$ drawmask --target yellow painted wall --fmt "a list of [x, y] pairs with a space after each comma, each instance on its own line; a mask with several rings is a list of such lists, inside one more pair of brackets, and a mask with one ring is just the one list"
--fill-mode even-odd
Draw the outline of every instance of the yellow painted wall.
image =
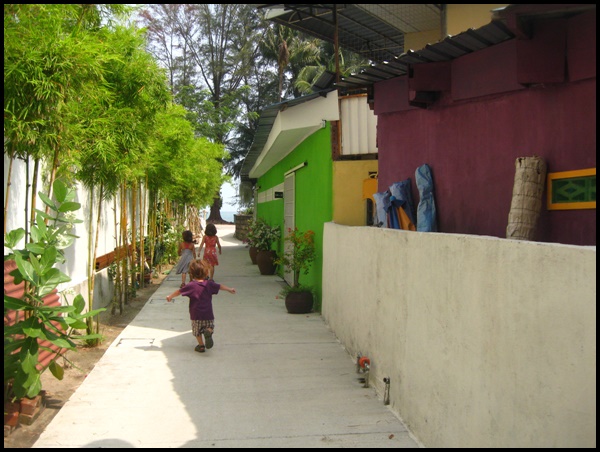
[[363, 198], [363, 181], [369, 178], [369, 172], [378, 172], [378, 160], [358, 160], [356, 161], [339, 161], [333, 162], [333, 222], [337, 224], [352, 226], [366, 226], [366, 202]]
[[438, 30], [431, 30], [422, 32], [410, 33], [406, 33], [404, 37], [404, 51], [413, 50], [415, 51], [423, 49], [427, 44], [433, 44], [439, 42], [442, 38], [441, 34], [441, 30], [437, 29]]
[[[471, 28], [475, 29], [490, 23], [492, 16], [492, 9], [508, 6], [508, 4], [446, 4], [447, 12], [446, 16], [447, 30], [447, 35], [456, 35]], [[428, 44], [434, 44], [444, 39], [441, 28], [439, 29], [413, 33], [406, 33], [404, 37], [405, 41], [404, 48], [406, 53], [409, 50], [421, 50]]]
[[471, 28], [478, 28], [491, 22], [492, 13], [492, 9], [508, 6], [508, 4], [447, 4], [447, 35], [456, 35]]

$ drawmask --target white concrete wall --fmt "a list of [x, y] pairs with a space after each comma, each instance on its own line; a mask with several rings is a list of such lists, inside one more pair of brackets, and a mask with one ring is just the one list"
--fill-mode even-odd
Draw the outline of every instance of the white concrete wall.
[[596, 447], [596, 248], [500, 239], [492, 237], [404, 231], [366, 227], [352, 227], [326, 223], [324, 234], [323, 290], [322, 313], [327, 323], [352, 356], [368, 356], [371, 363], [370, 382], [383, 400], [384, 377], [390, 378], [390, 406], [425, 447]]
[[[66, 264], [56, 265], [59, 269], [70, 277], [72, 281], [58, 285], [59, 292], [64, 295], [70, 304], [75, 295], [81, 293], [87, 303], [88, 297], [88, 266], [90, 261], [88, 252], [90, 207], [89, 202], [89, 192], [82, 186], [77, 183], [76, 188], [77, 195], [75, 201], [81, 203], [81, 209], [75, 212], [77, 216], [84, 223], [76, 224], [73, 233], [78, 236], [73, 245], [65, 250]], [[26, 217], [25, 212], [25, 206], [26, 186], [31, 184], [31, 175], [34, 163], [30, 163], [30, 179], [27, 183], [27, 170], [24, 160], [14, 160], [8, 195], [8, 204], [6, 219], [6, 230], [10, 231], [21, 227], [25, 228]], [[103, 203], [102, 215], [98, 240], [97, 257], [113, 251], [115, 247], [115, 226], [114, 217], [115, 213], [120, 219], [120, 201], [115, 203], [111, 200]], [[108, 278], [107, 268], [96, 273], [94, 292], [94, 308], [107, 307], [112, 299], [114, 288], [112, 281]], [[8, 182], [9, 159], [5, 153], [4, 158], [4, 198], [6, 202]], [[94, 219], [92, 227], [96, 229], [97, 199], [93, 208]], [[41, 191], [46, 192], [40, 176], [37, 188], [37, 192]], [[37, 209], [44, 210], [45, 206], [38, 197], [37, 204]], [[30, 211], [31, 203], [30, 197], [27, 202], [27, 210]], [[131, 213], [129, 209], [128, 220], [131, 225]], [[139, 226], [139, 211], [136, 216], [136, 221]], [[25, 247], [23, 242], [19, 247]]]

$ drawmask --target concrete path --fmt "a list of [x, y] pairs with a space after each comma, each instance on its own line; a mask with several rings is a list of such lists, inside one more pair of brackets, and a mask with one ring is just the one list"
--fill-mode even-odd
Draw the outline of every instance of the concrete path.
[[55, 417], [33, 447], [38, 448], [124, 447], [173, 448], [179, 447], [306, 448], [420, 448], [401, 422], [376, 394], [373, 388], [366, 388], [359, 382], [354, 359], [346, 352], [319, 314], [287, 314], [283, 300], [276, 298], [284, 282], [279, 276], [261, 276], [256, 265], [252, 265], [247, 250], [241, 242], [233, 237], [234, 226], [220, 225], [217, 231], [224, 249], [214, 276], [216, 281], [237, 289], [236, 296], [223, 291], [213, 297], [215, 316], [214, 347], [203, 354], [193, 351], [197, 340], [192, 336], [188, 310], [188, 298], [180, 297], [168, 304], [165, 297], [179, 287], [181, 276], [169, 275], [133, 321], [111, 345], [92, 371]]

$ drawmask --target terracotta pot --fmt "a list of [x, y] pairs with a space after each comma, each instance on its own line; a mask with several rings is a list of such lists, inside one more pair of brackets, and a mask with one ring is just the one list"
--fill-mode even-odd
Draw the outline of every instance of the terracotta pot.
[[251, 246], [249, 248], [249, 253], [252, 263], [252, 264], [256, 265], [257, 263], [257, 258], [258, 248]]
[[261, 275], [271, 275], [275, 274], [276, 268], [274, 261], [277, 256], [276, 252], [271, 250], [259, 250], [257, 254], [257, 263]]
[[313, 306], [313, 297], [312, 292], [308, 291], [303, 291], [301, 292], [289, 292], [286, 296], [285, 301], [285, 305], [288, 313], [293, 314], [300, 314], [311, 313]]

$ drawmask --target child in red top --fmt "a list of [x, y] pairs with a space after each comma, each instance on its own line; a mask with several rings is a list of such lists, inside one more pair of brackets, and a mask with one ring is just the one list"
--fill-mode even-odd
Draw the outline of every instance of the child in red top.
[[[189, 270], [192, 281], [165, 298], [170, 303], [174, 297], [181, 295], [186, 296], [190, 298], [189, 310], [192, 327], [192, 334], [196, 337], [198, 344], [195, 348], [195, 351], [202, 353], [213, 347], [214, 343], [212, 336], [214, 332], [214, 315], [212, 305], [212, 296], [219, 293], [220, 289], [236, 294], [236, 289], [217, 283], [212, 280], [206, 280], [210, 266], [206, 261], [194, 260], [189, 264]], [[203, 341], [203, 335], [206, 342], [206, 346]]]
[[216, 227], [213, 223], [209, 223], [206, 227], [205, 234], [202, 240], [199, 249], [200, 253], [205, 245], [205, 247], [203, 259], [209, 263], [211, 267], [208, 275], [209, 279], [214, 279], [215, 266], [219, 265], [217, 253], [217, 246], [218, 248], [218, 254], [221, 254], [221, 245], [217, 233]]

